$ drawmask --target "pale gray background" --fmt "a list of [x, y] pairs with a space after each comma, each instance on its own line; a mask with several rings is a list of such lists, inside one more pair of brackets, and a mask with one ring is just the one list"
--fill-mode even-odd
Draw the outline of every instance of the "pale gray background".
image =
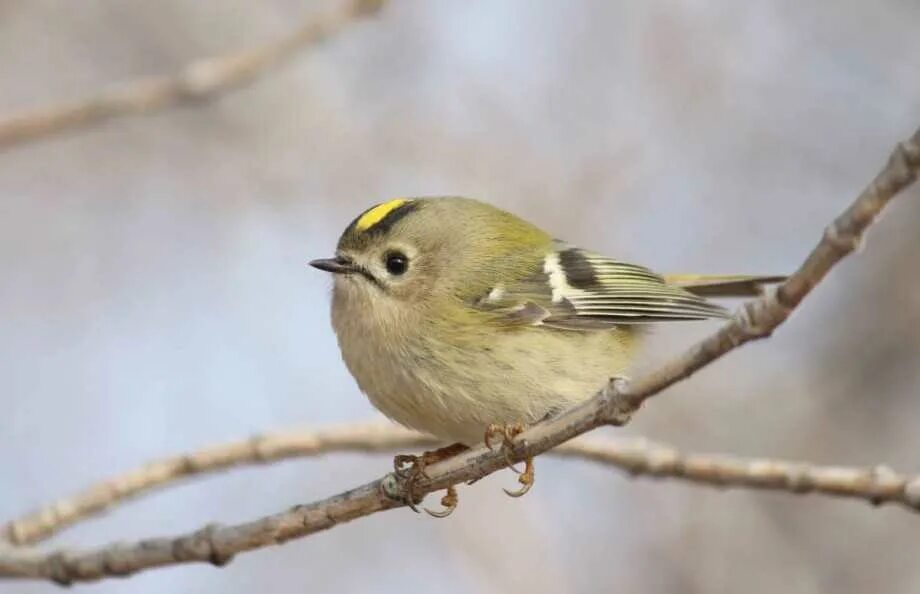
[[[778, 272], [796, 266], [827, 223], [877, 171], [895, 143], [920, 124], [920, 3], [905, 0], [857, 1], [435, 2], [397, 0], [376, 20], [358, 25], [247, 89], [206, 105], [116, 123], [0, 152], [0, 517], [7, 518], [149, 459], [277, 428], [368, 419], [374, 413], [342, 366], [327, 316], [329, 279], [304, 263], [330, 254], [340, 230], [364, 207], [392, 196], [456, 193], [478, 196], [526, 216], [561, 237], [665, 271]], [[447, 521], [437, 521], [402, 510], [380, 514], [311, 538], [241, 556], [225, 569], [200, 566], [167, 569], [80, 588], [87, 592], [595, 592], [915, 592], [920, 581], [916, 552], [920, 518], [901, 510], [823, 498], [731, 491], [637, 480], [589, 463], [539, 459], [536, 487], [525, 499], [511, 500], [499, 488], [516, 484], [508, 472], [461, 490], [461, 508]], [[920, 359], [920, 195], [914, 190], [871, 232], [866, 252], [840, 267], [771, 341], [744, 348], [652, 402], [627, 430], [686, 448], [849, 464], [885, 463], [919, 473]], [[110, 82], [173, 71], [189, 60], [275, 38], [329, 3], [162, 0], [0, 0], [0, 112], [80, 96]], [[83, 545], [191, 530], [209, 521], [240, 522], [330, 494], [380, 475], [390, 467], [387, 457], [344, 455], [236, 472], [161, 493], [61, 535], [54, 544]], [[642, 364], [658, 362], [713, 327], [690, 324], [660, 331]], [[2, 584], [2, 592], [52, 592], [50, 584]]]

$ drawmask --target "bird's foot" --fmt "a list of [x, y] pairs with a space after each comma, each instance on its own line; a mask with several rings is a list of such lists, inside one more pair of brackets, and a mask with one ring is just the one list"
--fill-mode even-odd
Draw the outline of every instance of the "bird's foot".
[[445, 495], [442, 497], [440, 502], [443, 508], [441, 511], [433, 511], [427, 508], [424, 508], [426, 512], [433, 517], [438, 518], [445, 518], [451, 514], [456, 508], [458, 504], [458, 497], [455, 485], [447, 487]]
[[521, 475], [521, 471], [517, 470], [510, 456], [513, 451], [513, 440], [516, 436], [524, 431], [524, 425], [520, 423], [502, 424], [490, 424], [487, 428], [484, 435], [484, 442], [487, 448], [494, 450], [493, 442], [497, 436], [501, 438], [501, 447], [507, 463], [508, 467], [516, 473]]
[[[415, 494], [416, 483], [423, 478], [430, 478], [426, 471], [428, 466], [443, 461], [468, 449], [466, 445], [456, 443], [433, 451], [426, 451], [421, 455], [398, 455], [394, 457], [394, 470], [397, 477], [404, 480], [407, 505], [415, 512], [419, 513], [418, 505], [423, 499]], [[441, 501], [445, 509], [437, 512], [425, 509], [432, 516], [441, 518], [449, 516], [457, 506], [458, 497], [454, 486], [450, 486]]]
[[519, 490], [515, 491], [504, 489], [505, 493], [513, 497], [519, 497], [527, 493], [534, 483], [534, 465], [532, 457], [525, 459], [525, 467], [523, 471], [519, 471], [514, 465], [511, 456], [514, 446], [513, 439], [524, 431], [524, 425], [520, 423], [512, 423], [503, 425], [490, 424], [485, 432], [484, 439], [485, 444], [490, 450], [494, 449], [492, 442], [497, 437], [502, 437], [501, 446], [509, 468], [519, 474], [518, 481], [522, 486]]
[[522, 485], [520, 489], [513, 491], [503, 488], [504, 492], [508, 495], [516, 498], [524, 495], [532, 488], [534, 481], [534, 465], [533, 458], [527, 458], [525, 461], [525, 468], [518, 478], [518, 482]]

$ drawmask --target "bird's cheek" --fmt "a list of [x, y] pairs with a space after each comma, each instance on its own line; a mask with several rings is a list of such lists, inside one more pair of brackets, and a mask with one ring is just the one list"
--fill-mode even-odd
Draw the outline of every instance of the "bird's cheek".
[[338, 299], [354, 307], [367, 311], [373, 310], [380, 307], [386, 296], [379, 288], [360, 275], [342, 275], [336, 278], [334, 292]]
[[355, 301], [360, 300], [361, 293], [361, 289], [356, 279], [351, 275], [335, 275], [333, 286], [333, 291], [337, 298], [349, 301]]

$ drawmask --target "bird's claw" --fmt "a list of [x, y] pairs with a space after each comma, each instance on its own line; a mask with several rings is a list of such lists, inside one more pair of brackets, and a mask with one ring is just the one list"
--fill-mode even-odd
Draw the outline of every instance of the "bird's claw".
[[458, 497], [455, 486], [449, 486], [446, 491], [440, 502], [444, 509], [437, 511], [433, 511], [427, 508], [424, 508], [429, 515], [436, 518], [445, 518], [451, 514], [456, 508], [458, 504]]
[[414, 491], [415, 483], [422, 477], [428, 477], [425, 470], [426, 464], [424, 456], [408, 455], [401, 455], [394, 456], [393, 466], [396, 476], [405, 481], [406, 503], [409, 508], [416, 513], [420, 513], [417, 505], [422, 500], [416, 496]]
[[518, 481], [523, 486], [514, 492], [508, 489], [503, 489], [506, 494], [516, 498], [524, 495], [532, 488], [534, 481], [534, 465], [532, 457], [525, 460], [525, 469], [519, 476]]
[[513, 423], [504, 425], [494, 424], [490, 424], [487, 428], [484, 435], [484, 440], [485, 444], [490, 450], [494, 451], [494, 447], [492, 441], [495, 436], [501, 436], [501, 447], [506, 461], [507, 467], [517, 474], [523, 473], [515, 467], [514, 463], [511, 459], [511, 454], [514, 448], [513, 439], [525, 430], [522, 423]]
[[[420, 513], [418, 506], [421, 502], [423, 497], [417, 496], [415, 492], [416, 483], [422, 478], [431, 478], [427, 473], [427, 467], [464, 451], [468, 447], [458, 443], [437, 450], [424, 452], [421, 456], [401, 454], [394, 457], [393, 463], [396, 476], [405, 482], [405, 504], [416, 513]], [[425, 509], [432, 516], [441, 518], [451, 514], [457, 505], [458, 497], [455, 489], [452, 485], [440, 502], [446, 509], [436, 512]]]
[[533, 485], [534, 479], [534, 469], [533, 458], [525, 459], [525, 468], [522, 472], [516, 468], [511, 458], [514, 447], [513, 439], [525, 430], [521, 423], [514, 423], [505, 425], [491, 424], [487, 427], [484, 436], [484, 443], [489, 449], [494, 451], [493, 440], [497, 435], [502, 438], [501, 447], [509, 469], [520, 475], [518, 479], [522, 486], [519, 490], [515, 491], [504, 489], [505, 493], [513, 497], [520, 497], [527, 493]]

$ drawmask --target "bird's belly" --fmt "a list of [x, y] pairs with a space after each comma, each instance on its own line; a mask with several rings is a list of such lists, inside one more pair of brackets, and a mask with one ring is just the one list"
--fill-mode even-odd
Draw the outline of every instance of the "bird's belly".
[[527, 332], [506, 333], [475, 343], [484, 345], [477, 348], [461, 345], [449, 345], [422, 338], [409, 345], [376, 344], [366, 335], [349, 337], [340, 335], [340, 341], [352, 341], [342, 347], [346, 364], [362, 389], [376, 408], [399, 423], [449, 441], [471, 445], [480, 442], [488, 424], [522, 423], [528, 424], [593, 396], [611, 376], [623, 373], [633, 335], [615, 331], [571, 333], [554, 341], [555, 331], [548, 338]]

